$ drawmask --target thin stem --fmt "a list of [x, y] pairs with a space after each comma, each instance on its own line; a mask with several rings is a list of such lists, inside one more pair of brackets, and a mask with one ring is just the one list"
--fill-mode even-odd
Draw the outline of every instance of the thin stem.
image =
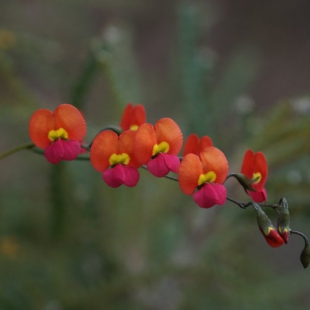
[[240, 208], [245, 209], [244, 203], [239, 202], [236, 200], [227, 196], [226, 199], [227, 200], [234, 203], [240, 207]]
[[35, 147], [36, 146], [32, 143], [25, 143], [27, 144], [23, 144], [16, 147], [12, 149], [1, 154], [0, 155], [0, 160], [13, 154], [22, 150], [31, 149]]
[[304, 240], [305, 242], [305, 246], [308, 246], [309, 244], [308, 238], [302, 233], [298, 231], [292, 230], [290, 230], [290, 233], [293, 234], [301, 236]]
[[[244, 202], [240, 202], [234, 199], [227, 196], [226, 199], [231, 202], [239, 206], [240, 208], [245, 209], [250, 206], [253, 205], [253, 202], [249, 202], [245, 203]], [[277, 211], [278, 212], [277, 208], [281, 207], [280, 206], [279, 204], [273, 204], [259, 203], [255, 203], [261, 207], [268, 207], [273, 209]]]

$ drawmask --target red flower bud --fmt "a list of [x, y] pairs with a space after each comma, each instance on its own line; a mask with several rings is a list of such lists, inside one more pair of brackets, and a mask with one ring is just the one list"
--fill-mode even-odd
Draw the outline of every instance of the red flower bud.
[[261, 208], [259, 205], [255, 204], [254, 206], [256, 211], [258, 225], [260, 230], [267, 242], [271, 247], [277, 247], [281, 246], [284, 242], [282, 238], [272, 224], [270, 220], [263, 210]]

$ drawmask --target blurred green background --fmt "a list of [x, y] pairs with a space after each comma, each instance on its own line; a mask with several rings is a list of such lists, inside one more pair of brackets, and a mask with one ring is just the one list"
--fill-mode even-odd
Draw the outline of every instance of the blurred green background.
[[[183, 1], [174, 0], [78, 1], [0, 0], [0, 152], [29, 141], [27, 129], [29, 117], [38, 108], [54, 108], [64, 102], [75, 104], [84, 112], [88, 125], [88, 142], [102, 126], [119, 123], [122, 111], [127, 102], [145, 104], [149, 123], [163, 117], [172, 117], [181, 127], [185, 137], [192, 132], [211, 136], [216, 146], [223, 150], [229, 159], [230, 172], [239, 172], [244, 151], [249, 148], [265, 152], [269, 165], [270, 173], [267, 183], [269, 202], [275, 203], [284, 195], [290, 204], [292, 228], [310, 235], [310, 170], [309, 165], [310, 143], [310, 64], [309, 59], [310, 3], [302, 0], [264, 1], [227, 0]], [[1, 160], [0, 195], [0, 309], [84, 310], [93, 309], [152, 309], [307, 309], [310, 304], [309, 270], [304, 270], [298, 260], [304, 241], [293, 235], [288, 245], [275, 249], [269, 247], [258, 230], [253, 210], [244, 211], [232, 204], [205, 210], [198, 208], [191, 198], [181, 193], [177, 183], [153, 177], [141, 170], [141, 180], [135, 188], [108, 188], [87, 161], [64, 162], [54, 166], [49, 164], [43, 156], [25, 151]], [[229, 195], [244, 201], [249, 199], [235, 181], [229, 179], [227, 183]], [[275, 214], [267, 212], [275, 222]]]

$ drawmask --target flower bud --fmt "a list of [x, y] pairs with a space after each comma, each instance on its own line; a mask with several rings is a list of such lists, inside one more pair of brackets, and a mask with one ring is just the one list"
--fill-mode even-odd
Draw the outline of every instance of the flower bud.
[[249, 179], [248, 177], [243, 174], [238, 173], [234, 173], [234, 174], [229, 175], [233, 177], [241, 184], [245, 191], [245, 192], [250, 191], [255, 191], [252, 186], [253, 180]]
[[302, 252], [301, 251], [300, 260], [304, 268], [307, 268], [310, 262], [310, 245], [307, 243], [304, 248]]
[[259, 228], [264, 237], [268, 244], [272, 247], [277, 247], [281, 246], [284, 242], [282, 238], [272, 224], [270, 220], [263, 210], [262, 210], [260, 206], [256, 204], [254, 204], [254, 205], [256, 212], [257, 220]]
[[288, 238], [290, 233], [290, 229], [289, 224], [290, 226], [290, 215], [287, 200], [283, 197], [280, 202], [280, 212], [278, 217], [277, 224], [278, 231], [280, 235], [286, 244], [288, 243]]

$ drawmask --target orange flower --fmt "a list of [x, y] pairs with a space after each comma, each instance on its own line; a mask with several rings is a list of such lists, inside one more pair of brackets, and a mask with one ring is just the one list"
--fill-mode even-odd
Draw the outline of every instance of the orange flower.
[[137, 168], [140, 166], [137, 162], [134, 156], [134, 141], [136, 132], [129, 130], [125, 131], [118, 136], [116, 133], [110, 130], [102, 131], [94, 138], [90, 152], [90, 157], [91, 163], [96, 170], [102, 173], [103, 180], [110, 186], [115, 188], [123, 184], [130, 187], [135, 186], [139, 179], [139, 173]]
[[29, 123], [29, 134], [32, 141], [37, 147], [44, 149], [44, 153], [47, 160], [52, 163], [55, 164], [63, 160], [73, 160], [77, 157], [81, 150], [81, 143], [86, 134], [86, 123], [83, 115], [77, 108], [69, 104], [61, 104], [56, 108], [54, 112], [46, 109], [38, 109], [32, 116]]
[[[218, 148], [211, 146], [212, 147], [207, 147], [198, 155], [191, 153], [187, 154], [182, 161], [179, 170], [179, 184], [183, 192], [188, 195], [194, 194], [193, 196], [194, 200], [200, 207], [207, 208], [214, 206], [216, 204], [221, 205], [226, 202], [226, 189], [222, 184], [226, 179], [228, 172], [228, 163], [225, 155]], [[196, 188], [199, 190], [195, 192]]]
[[189, 135], [185, 143], [184, 149], [182, 155], [184, 156], [190, 153], [192, 153], [198, 155], [204, 148], [208, 147], [213, 146], [213, 144], [212, 139], [208, 136], [204, 136], [200, 138], [199, 138], [197, 134], [192, 134], [190, 135]]
[[146, 114], [144, 106], [142, 104], [138, 104], [134, 107], [132, 103], [128, 103], [125, 108], [121, 119], [120, 126], [123, 130], [136, 130], [138, 129], [140, 125], [144, 124], [146, 121]]
[[268, 168], [266, 159], [263, 153], [261, 152], [254, 153], [252, 150], [247, 150], [244, 156], [242, 165], [241, 169], [241, 173], [250, 179], [254, 181], [251, 185], [255, 191], [246, 191], [251, 196], [254, 201], [258, 202], [267, 201], [267, 193], [264, 187], [265, 185], [268, 174]]
[[183, 139], [182, 133], [178, 125], [170, 118], [162, 118], [154, 126], [147, 123], [141, 125], [137, 131], [135, 141], [135, 155], [138, 162], [142, 165], [146, 164], [149, 171], [154, 175], [158, 177], [163, 177], [171, 171], [177, 173], [180, 165], [180, 161], [177, 155], [182, 147]]

